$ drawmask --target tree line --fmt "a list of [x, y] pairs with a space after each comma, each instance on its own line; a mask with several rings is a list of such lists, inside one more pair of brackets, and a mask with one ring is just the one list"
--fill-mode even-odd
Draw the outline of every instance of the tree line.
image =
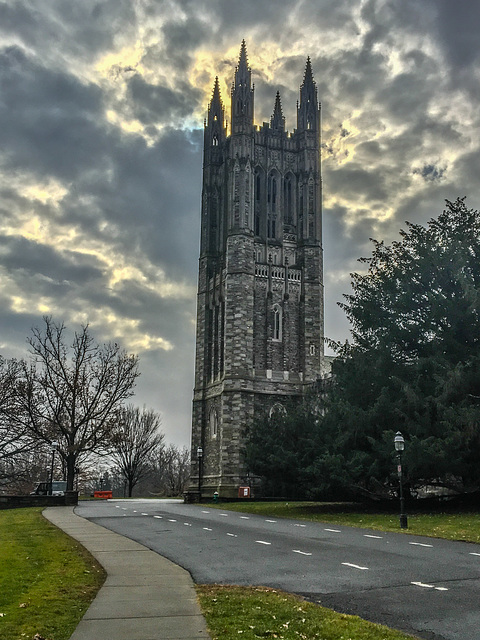
[[133, 394], [139, 371], [138, 356], [129, 354], [115, 342], [100, 344], [94, 340], [87, 324], [75, 333], [69, 344], [66, 326], [46, 315], [42, 328], [35, 327], [27, 339], [30, 354], [28, 359], [10, 360], [0, 357], [0, 489], [24, 490], [40, 479], [49, 479], [56, 459], [55, 480], [61, 475], [67, 482], [67, 489], [73, 490], [81, 477], [84, 483], [96, 477], [98, 469], [107, 466], [112, 477], [119, 479], [125, 494], [131, 496], [135, 486], [150, 477], [150, 488], [160, 493], [179, 494], [185, 487], [188, 477], [187, 465], [188, 451], [166, 445], [159, 414], [153, 411], [124, 404]]
[[408, 223], [399, 240], [389, 245], [373, 240], [372, 256], [359, 259], [367, 270], [352, 274], [352, 290], [340, 304], [350, 322], [351, 339], [342, 343], [329, 343], [336, 353], [330, 378], [319, 382], [300, 406], [285, 406], [285, 410], [260, 419], [248, 435], [245, 457], [250, 472], [262, 478], [266, 494], [296, 497], [388, 497], [394, 494], [398, 485], [393, 439], [397, 430], [403, 433], [406, 443], [403, 457], [405, 486], [410, 495], [421, 495], [426, 492], [469, 493], [480, 489], [480, 324], [480, 213], [466, 206], [464, 197], [453, 202], [447, 201], [445, 211], [425, 226]]

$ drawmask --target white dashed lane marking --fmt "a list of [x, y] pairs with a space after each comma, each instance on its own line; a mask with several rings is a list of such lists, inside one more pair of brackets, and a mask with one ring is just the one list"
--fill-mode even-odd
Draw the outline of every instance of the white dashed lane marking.
[[211, 512], [202, 510], [202, 513], [207, 514], [209, 514]]
[[141, 513], [142, 516], [147, 516], [150, 514], [146, 513]]
[[222, 513], [218, 515], [225, 517], [228, 517], [228, 514], [224, 513]]
[[267, 545], [271, 545], [271, 543], [269, 542], [258, 540], [254, 541], [260, 544]]
[[363, 567], [355, 564], [344, 562], [342, 565], [354, 568], [361, 570], [368, 570], [368, 567]]
[[433, 589], [439, 591], [448, 591], [448, 588], [442, 587], [437, 587], [434, 585], [424, 583], [420, 582], [411, 582], [412, 585], [418, 586], [424, 588], [428, 588]]
[[204, 527], [203, 530], [208, 531], [212, 531], [212, 529], [210, 528]]
[[153, 517], [158, 519], [162, 519], [162, 516], [156, 515], [153, 516]]
[[274, 520], [265, 520], [265, 522], [271, 523], [275, 523], [278, 521]]
[[305, 528], [307, 526], [304, 524], [294, 524], [293, 526]]
[[182, 523], [186, 526], [192, 526], [190, 523], [186, 522]]
[[382, 536], [372, 535], [368, 534], [364, 534], [364, 538], [365, 537], [377, 539], [381, 539], [384, 537]]
[[227, 533], [227, 536], [233, 537], [237, 538], [238, 536], [235, 534], [231, 533]]
[[420, 543], [416, 542], [409, 542], [410, 545], [420, 546], [424, 547], [428, 547], [433, 548], [433, 545], [429, 544]]
[[311, 556], [312, 554], [313, 553], [304, 552], [300, 550], [291, 550], [295, 553], [307, 556]]
[[175, 519], [170, 519], [167, 521], [172, 522], [177, 522], [177, 520]]
[[330, 532], [340, 533], [341, 531], [339, 530], [327, 528], [326, 528], [323, 530]]
[[249, 517], [245, 516], [240, 516], [240, 519], [246, 519], [246, 520], [250, 519]]
[[480, 553], [470, 552], [470, 555], [479, 556], [480, 556]]

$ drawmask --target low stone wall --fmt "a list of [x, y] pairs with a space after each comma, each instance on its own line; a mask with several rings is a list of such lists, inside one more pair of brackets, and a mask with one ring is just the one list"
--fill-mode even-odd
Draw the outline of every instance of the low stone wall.
[[78, 491], [67, 491], [64, 496], [14, 495], [0, 495], [0, 510], [5, 509], [28, 507], [68, 506], [74, 506], [78, 504]]

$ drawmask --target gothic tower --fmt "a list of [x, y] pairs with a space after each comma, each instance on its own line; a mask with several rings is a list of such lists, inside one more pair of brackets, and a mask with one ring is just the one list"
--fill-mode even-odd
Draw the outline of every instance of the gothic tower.
[[[321, 373], [323, 365], [323, 301], [320, 136], [320, 110], [311, 63], [308, 57], [297, 106], [297, 127], [291, 134], [286, 131], [280, 96], [277, 92], [271, 120], [260, 127], [254, 126], [254, 93], [244, 40], [231, 91], [231, 124], [228, 136], [219, 85], [216, 78], [204, 130], [204, 154], [197, 312], [195, 384], [193, 406], [191, 490], [197, 489], [200, 481], [202, 496], [211, 496], [217, 490], [221, 497], [237, 497], [239, 486], [246, 483], [242, 452], [244, 434], [255, 418], [291, 398], [300, 398]], [[203, 451], [201, 466], [196, 457], [199, 446]]]

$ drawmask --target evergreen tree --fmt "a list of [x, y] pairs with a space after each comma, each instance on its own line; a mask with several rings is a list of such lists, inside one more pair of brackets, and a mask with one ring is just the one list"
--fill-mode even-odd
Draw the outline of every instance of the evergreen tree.
[[324, 426], [336, 424], [343, 434], [346, 469], [351, 484], [367, 490], [371, 480], [384, 482], [392, 466], [393, 436], [396, 430], [402, 431], [407, 441], [405, 457], [408, 480], [414, 485], [433, 483], [464, 489], [478, 487], [480, 480], [477, 458], [480, 444], [480, 215], [478, 211], [467, 209], [464, 198], [448, 203], [445, 212], [425, 226], [409, 224], [401, 239], [390, 246], [375, 241], [372, 257], [360, 260], [369, 266], [366, 274], [353, 274], [352, 292], [342, 305], [352, 326], [353, 342], [336, 345], [338, 357], [334, 367], [335, 385], [327, 404]]

